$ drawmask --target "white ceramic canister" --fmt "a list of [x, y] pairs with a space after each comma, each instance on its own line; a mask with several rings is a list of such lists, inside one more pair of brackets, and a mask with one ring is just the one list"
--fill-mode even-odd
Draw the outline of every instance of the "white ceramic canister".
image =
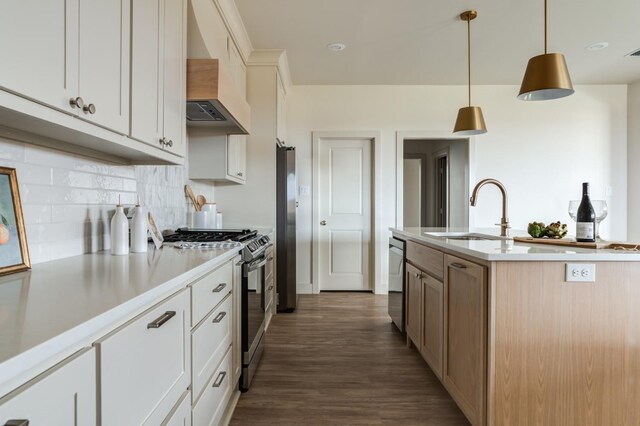
[[131, 241], [131, 252], [147, 252], [148, 246], [148, 240], [147, 233], [148, 227], [146, 209], [140, 205], [136, 205], [135, 212], [132, 220]]
[[203, 211], [197, 211], [193, 213], [193, 228], [198, 229], [206, 229], [208, 226], [209, 216], [209, 212]]
[[222, 212], [217, 212], [216, 217], [216, 229], [223, 229], [223, 217]]
[[118, 204], [116, 207], [116, 211], [110, 222], [111, 226], [110, 230], [111, 242], [111, 248], [110, 250], [112, 255], [127, 255], [129, 252], [129, 224], [122, 205]]
[[205, 203], [200, 210], [203, 212], [207, 212], [208, 214], [204, 228], [211, 229], [216, 229], [217, 208], [216, 203]]

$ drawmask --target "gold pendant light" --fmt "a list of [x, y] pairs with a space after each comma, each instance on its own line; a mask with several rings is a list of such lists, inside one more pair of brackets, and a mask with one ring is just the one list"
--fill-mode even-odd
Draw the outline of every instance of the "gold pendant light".
[[471, 48], [470, 25], [470, 21], [477, 17], [477, 11], [466, 11], [461, 14], [460, 18], [467, 22], [468, 32], [468, 107], [464, 107], [459, 109], [453, 133], [461, 135], [473, 135], [482, 134], [487, 132], [481, 108], [476, 106], [471, 106]]
[[571, 95], [574, 91], [564, 56], [558, 53], [547, 53], [547, 0], [544, 0], [544, 43], [545, 53], [531, 58], [528, 63], [523, 79], [518, 97], [521, 100], [532, 101], [557, 99]]

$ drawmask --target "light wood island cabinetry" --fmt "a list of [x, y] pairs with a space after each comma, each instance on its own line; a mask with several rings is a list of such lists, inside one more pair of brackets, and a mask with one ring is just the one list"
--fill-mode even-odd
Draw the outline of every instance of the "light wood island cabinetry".
[[422, 305], [423, 309], [422, 328], [422, 341], [420, 347], [420, 351], [425, 360], [430, 366], [438, 378], [442, 379], [444, 335], [443, 323], [444, 319], [444, 283], [427, 275], [422, 282]]
[[408, 338], [412, 341], [419, 347], [421, 343], [420, 337], [421, 335], [422, 309], [421, 303], [422, 299], [422, 285], [421, 278], [422, 272], [410, 264], [406, 264], [406, 322], [405, 327]]
[[[406, 232], [393, 236], [407, 240], [406, 291], [406, 333], [472, 425], [640, 425], [640, 309], [640, 286], [637, 279], [640, 274], [640, 261], [632, 257], [619, 257], [613, 252], [590, 253], [558, 253], [557, 260], [545, 252], [548, 260], [531, 256], [531, 261], [503, 243], [495, 242], [503, 257], [482, 256], [482, 251], [476, 258], [468, 248], [489, 246], [432, 244], [417, 237], [413, 242]], [[592, 282], [571, 282], [566, 279], [566, 268], [587, 263], [596, 268]], [[520, 252], [531, 253], [524, 247]]]
[[486, 364], [486, 267], [449, 255], [445, 255], [445, 312], [444, 333], [446, 337], [443, 382], [469, 420], [475, 424], [484, 424], [485, 410]]

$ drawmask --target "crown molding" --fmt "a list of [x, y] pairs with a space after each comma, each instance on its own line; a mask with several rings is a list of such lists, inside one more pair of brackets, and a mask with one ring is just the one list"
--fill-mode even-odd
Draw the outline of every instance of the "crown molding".
[[247, 66], [273, 66], [277, 67], [285, 90], [287, 90], [293, 85], [290, 72], [286, 50], [278, 49], [256, 49], [251, 54]]
[[221, 15], [228, 32], [235, 43], [244, 62], [246, 65], [253, 50], [253, 47], [241, 17], [234, 0], [213, 0]]

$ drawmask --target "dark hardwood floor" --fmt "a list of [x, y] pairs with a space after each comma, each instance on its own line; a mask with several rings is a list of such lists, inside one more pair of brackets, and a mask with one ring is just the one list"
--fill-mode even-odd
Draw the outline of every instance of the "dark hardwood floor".
[[386, 311], [386, 296], [378, 296], [366, 293], [323, 293], [318, 296], [300, 296], [298, 309], [292, 314], [279, 314], [274, 317], [267, 333], [266, 349], [250, 390], [241, 396], [230, 425], [468, 425], [465, 417], [415, 349], [406, 348], [404, 339], [391, 322]]

